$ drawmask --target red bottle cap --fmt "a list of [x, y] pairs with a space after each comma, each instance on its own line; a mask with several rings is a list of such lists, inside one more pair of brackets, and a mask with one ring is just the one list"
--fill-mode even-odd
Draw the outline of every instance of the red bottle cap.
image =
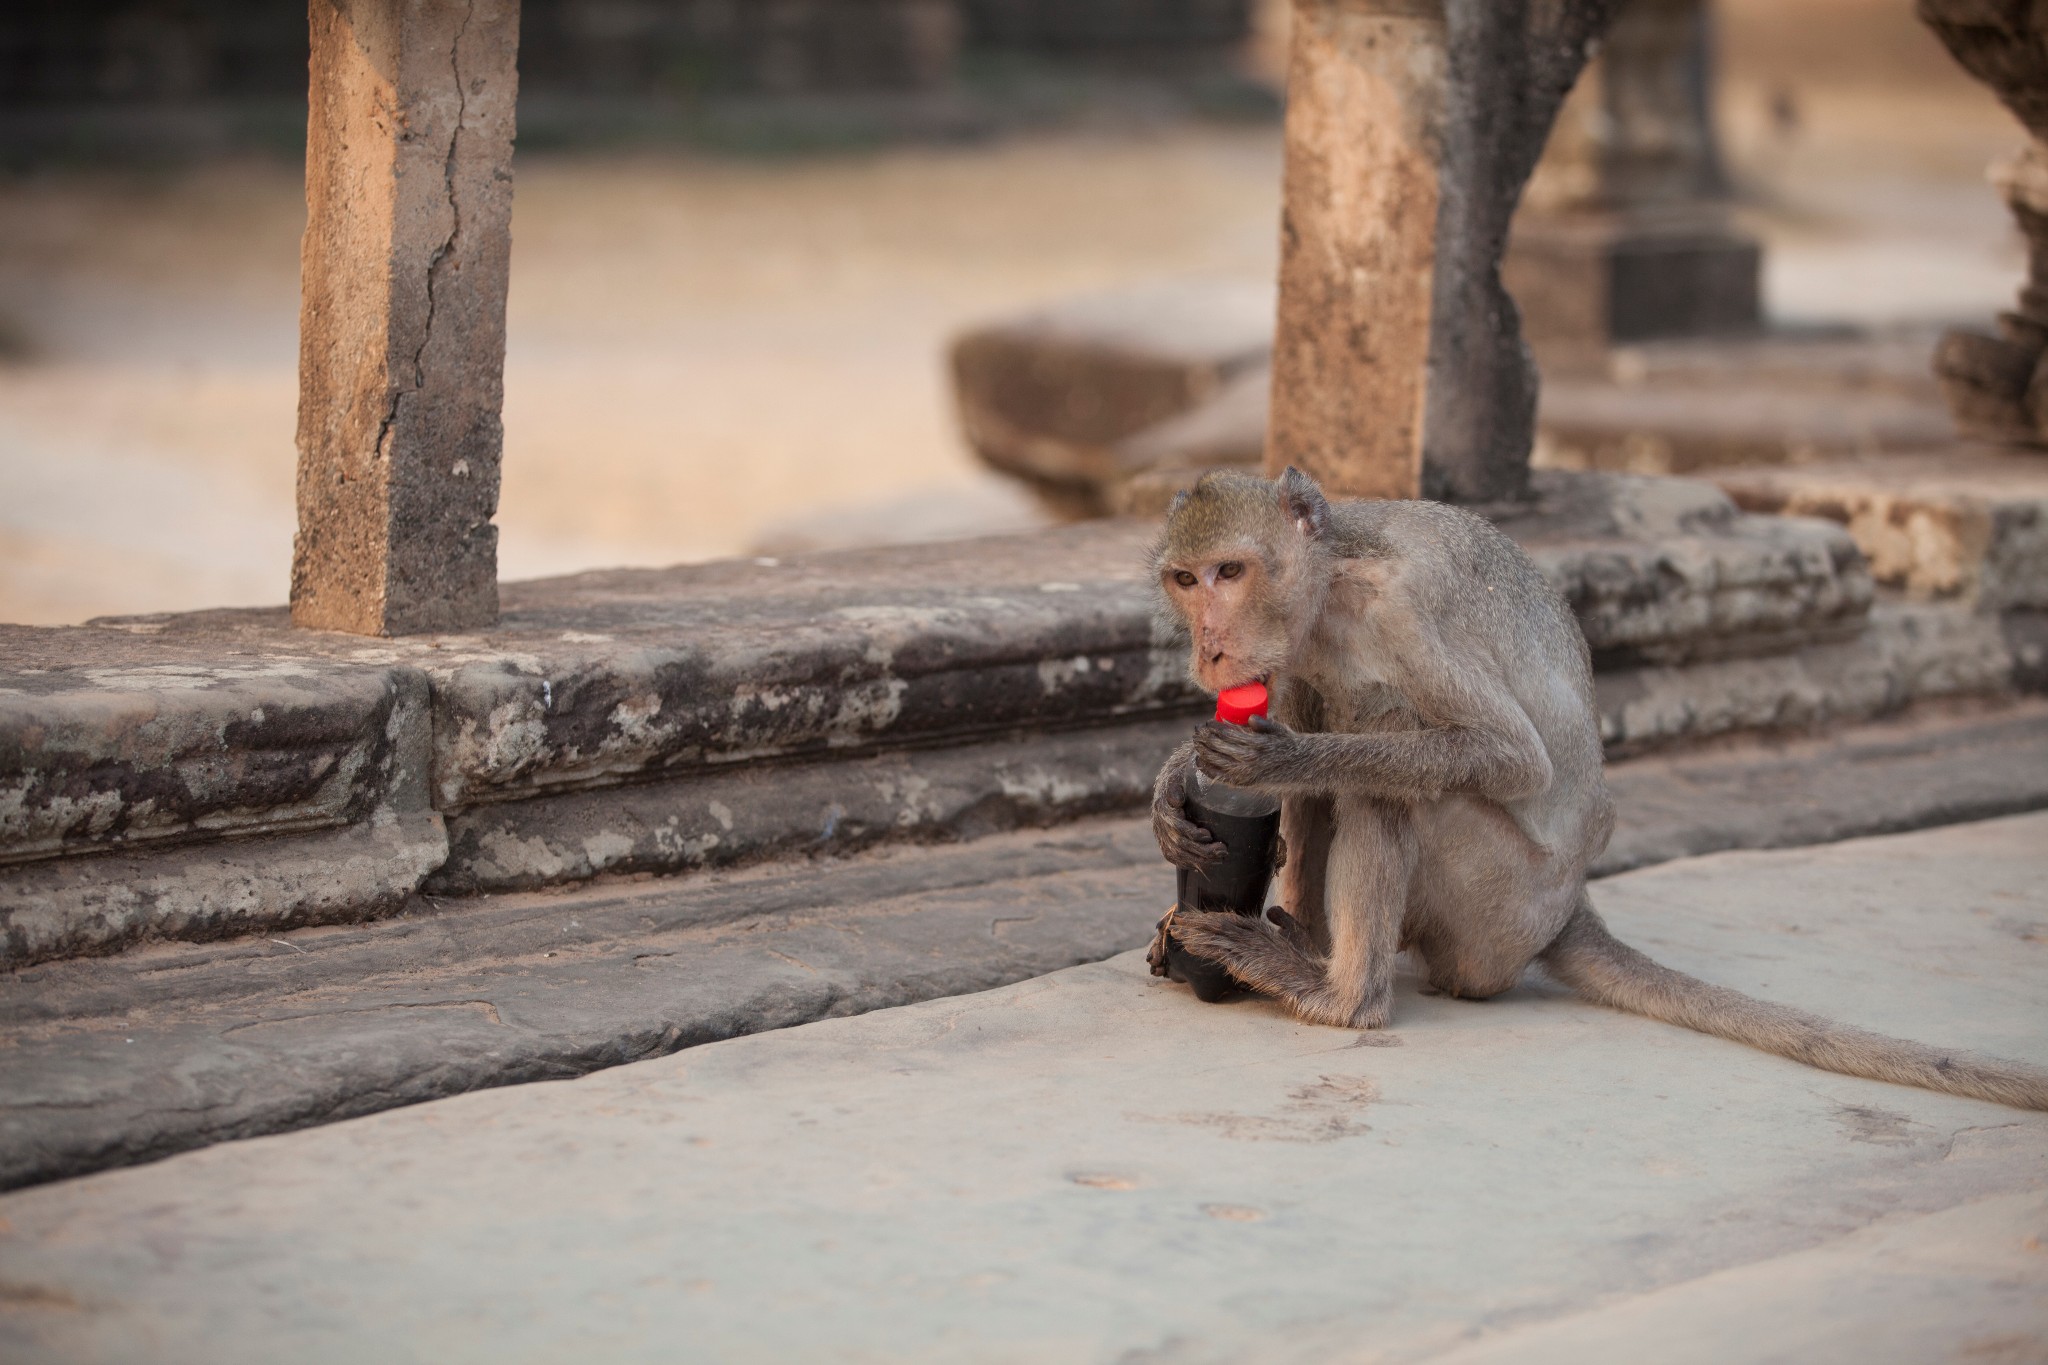
[[1253, 716], [1266, 716], [1269, 704], [1269, 695], [1265, 684], [1256, 681], [1222, 691], [1217, 697], [1216, 720], [1244, 726]]

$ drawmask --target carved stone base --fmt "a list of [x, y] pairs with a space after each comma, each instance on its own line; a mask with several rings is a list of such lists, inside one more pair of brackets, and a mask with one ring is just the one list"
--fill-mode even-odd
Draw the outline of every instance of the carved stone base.
[[1761, 246], [1715, 214], [1651, 221], [1620, 215], [1569, 216], [1519, 219], [1503, 267], [1503, 280], [1522, 310], [1524, 333], [1546, 374], [1603, 368], [1613, 345], [1665, 337], [1723, 335], [1752, 331], [1761, 326]]

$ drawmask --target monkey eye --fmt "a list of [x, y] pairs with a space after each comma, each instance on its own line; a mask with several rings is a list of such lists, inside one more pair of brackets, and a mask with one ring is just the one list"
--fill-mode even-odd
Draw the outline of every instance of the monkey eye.
[[1197, 577], [1191, 572], [1185, 570], [1175, 571], [1174, 578], [1176, 583], [1183, 588], [1191, 588], [1197, 585]]
[[1243, 563], [1231, 560], [1220, 565], [1217, 571], [1217, 577], [1222, 580], [1234, 579], [1240, 576], [1243, 571]]

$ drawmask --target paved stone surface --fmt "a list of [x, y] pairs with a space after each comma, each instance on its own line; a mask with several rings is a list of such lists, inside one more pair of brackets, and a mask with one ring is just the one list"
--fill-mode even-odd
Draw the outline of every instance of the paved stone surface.
[[[1851, 1359], [1844, 1347], [1993, 1342], [2034, 1349], [2048, 1330], [2039, 1284], [2048, 1116], [1827, 1074], [1719, 1041], [1582, 1004], [1534, 983], [1486, 1005], [1424, 997], [1404, 977], [1394, 1029], [1370, 1036], [1300, 1025], [1261, 1001], [1209, 1007], [1148, 976], [1136, 953], [988, 992], [728, 1042], [566, 1083], [494, 1091], [14, 1194], [0, 1201], [0, 1339], [10, 1360], [674, 1359], [910, 1359], [1421, 1360], [1510, 1347], [1544, 1332], [1622, 1345], [1618, 1358], [1660, 1358], [1669, 1324], [1708, 1321], [1725, 1359], [1785, 1359], [1788, 1328], [1808, 1359]], [[1794, 852], [1714, 855], [1601, 882], [1594, 897], [1624, 937], [1681, 969], [1873, 1027], [2048, 1063], [2045, 814]], [[1938, 1271], [1957, 1293], [1884, 1292], [1917, 1262]], [[1835, 1310], [1874, 1304], [1883, 1330]], [[1821, 1303], [1789, 1293], [1801, 1283], [1840, 1294]]]
[[[653, 883], [613, 883], [569, 893], [412, 902], [413, 914], [382, 923], [196, 945], [163, 944], [104, 959], [47, 964], [0, 980], [0, 1188], [497, 1085], [570, 1076], [736, 1034], [994, 986], [1142, 944], [1173, 886], [1142, 820], [1085, 821], [1044, 833], [1001, 835], [966, 845]], [[1788, 846], [2048, 806], [2048, 701], [1974, 713], [1923, 716], [1826, 738], [1638, 760], [1610, 770], [1623, 819], [1600, 871], [1612, 872], [1717, 849]]]
[[8, 1043], [0, 1112], [0, 1186], [147, 1159], [225, 1138], [275, 1132], [496, 1085], [571, 1076], [729, 1036], [998, 985], [1113, 954], [1145, 940], [1174, 892], [1146, 828], [1122, 820], [944, 850], [909, 850], [857, 861], [553, 895], [495, 897], [439, 913], [426, 902], [405, 918], [212, 945], [163, 945], [106, 958], [18, 971], [0, 995]]

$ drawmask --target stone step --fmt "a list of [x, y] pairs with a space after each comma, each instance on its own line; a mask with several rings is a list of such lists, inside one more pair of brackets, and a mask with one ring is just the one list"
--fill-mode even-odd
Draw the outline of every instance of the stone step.
[[[458, 895], [584, 880], [603, 873], [681, 871], [908, 840], [955, 839], [1142, 804], [1152, 773], [1203, 701], [1185, 680], [1184, 648], [1158, 629], [1142, 567], [1153, 527], [1118, 520], [967, 542], [583, 575], [505, 587], [503, 624], [487, 634], [372, 639], [289, 629], [282, 610], [205, 612], [45, 629], [0, 626], [0, 962], [19, 964], [169, 937], [197, 938], [389, 914], [415, 889]], [[1705, 483], [1546, 475], [1538, 502], [1503, 522], [1570, 599], [1602, 668], [1655, 668], [1858, 637], [1873, 591], [1847, 532], [1821, 520], [1748, 516]], [[1610, 717], [1611, 735], [1636, 747], [1713, 732], [1712, 716], [1794, 724], [1896, 705], [1931, 688], [1886, 682], [1882, 698], [1831, 698], [1819, 674], [1795, 667], [1727, 699]], [[2013, 670], [1974, 643], [1938, 691], [2005, 688]]]
[[[1140, 945], [1172, 895], [1172, 881], [1142, 820], [1084, 820], [1056, 830], [1004, 834], [953, 847], [892, 849], [815, 863], [449, 901], [415, 898], [403, 917], [200, 944], [159, 943], [116, 956], [22, 967], [0, 984], [0, 1054], [8, 1057], [0, 1101], [0, 1184], [17, 1185], [146, 1160], [222, 1140], [296, 1128], [489, 1086], [571, 1076], [721, 1038], [1015, 981]], [[1808, 844], [2048, 806], [2048, 700], [1934, 710], [1830, 735], [1773, 743], [1750, 741], [1617, 763], [1610, 771], [1622, 818], [1602, 875], [1712, 850]]]
[[[563, 1084], [497, 1090], [10, 1194], [0, 1201], [0, 1355], [11, 1361], [637, 1360], [1328, 1361], [1706, 1362], [2028, 1360], [2048, 1297], [2047, 1115], [1828, 1073], [1700, 1034], [1588, 1005], [1536, 981], [1485, 1004], [1427, 996], [1399, 977], [1393, 1028], [1368, 1035], [1302, 1025], [1262, 1001], [1205, 1006], [1126, 955], [993, 991], [729, 1041]], [[1679, 970], [1893, 1035], [2048, 1064], [2048, 904], [2039, 875], [2048, 814], [1808, 849], [1688, 860], [1596, 883], [1593, 900], [1619, 936]], [[1052, 907], [1073, 889], [1060, 883], [1023, 895], [1012, 916]], [[479, 1005], [436, 1012], [493, 1028]]]

